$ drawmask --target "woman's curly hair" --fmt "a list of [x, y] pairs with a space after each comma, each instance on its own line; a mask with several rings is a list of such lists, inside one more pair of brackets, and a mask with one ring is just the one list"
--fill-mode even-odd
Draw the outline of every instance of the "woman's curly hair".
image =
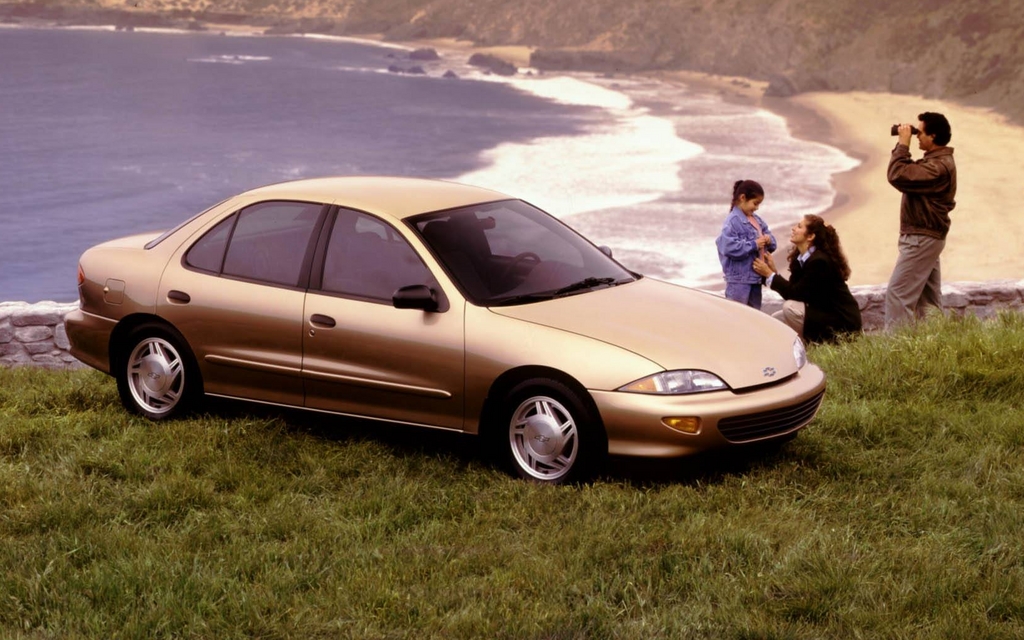
[[[814, 236], [812, 243], [816, 251], [821, 251], [834, 262], [838, 265], [843, 281], [848, 280], [851, 270], [842, 248], [837, 232], [831, 225], [827, 225], [821, 217], [816, 215], [805, 215], [804, 220], [807, 233]], [[790, 263], [800, 255], [799, 249], [794, 246], [787, 255]]]

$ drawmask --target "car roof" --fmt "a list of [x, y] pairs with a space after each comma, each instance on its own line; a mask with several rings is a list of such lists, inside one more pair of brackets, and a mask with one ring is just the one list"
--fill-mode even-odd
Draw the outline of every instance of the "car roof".
[[285, 182], [266, 186], [251, 190], [242, 195], [282, 199], [308, 200], [335, 204], [372, 213], [402, 218], [423, 213], [487, 202], [511, 199], [508, 195], [488, 189], [446, 181], [420, 178], [371, 176], [353, 176], [349, 177], [326, 177]]

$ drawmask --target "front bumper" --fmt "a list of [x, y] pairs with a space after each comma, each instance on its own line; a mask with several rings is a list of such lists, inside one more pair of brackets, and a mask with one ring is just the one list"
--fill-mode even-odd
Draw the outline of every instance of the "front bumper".
[[[725, 391], [676, 396], [600, 391], [590, 391], [602, 418], [608, 438], [609, 454], [616, 455], [652, 457], [678, 457], [743, 443], [768, 441], [791, 434], [807, 425], [815, 415], [826, 386], [825, 374], [816, 365], [808, 364], [794, 376], [779, 384], [744, 392]], [[692, 435], [675, 430], [662, 423], [663, 417], [700, 417], [700, 429]]]

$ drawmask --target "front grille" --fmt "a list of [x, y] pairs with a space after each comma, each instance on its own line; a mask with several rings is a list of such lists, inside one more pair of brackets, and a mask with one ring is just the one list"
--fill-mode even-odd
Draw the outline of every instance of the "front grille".
[[718, 429], [723, 436], [732, 443], [747, 442], [788, 432], [805, 424], [813, 418], [823, 398], [824, 391], [813, 397], [793, 406], [758, 413], [721, 419], [718, 423]]

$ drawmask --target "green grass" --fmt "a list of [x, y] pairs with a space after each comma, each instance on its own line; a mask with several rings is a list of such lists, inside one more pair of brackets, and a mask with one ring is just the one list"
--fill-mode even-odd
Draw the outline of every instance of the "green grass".
[[813, 348], [810, 357], [829, 373], [829, 390], [817, 420], [783, 449], [654, 464], [617, 462], [606, 477], [582, 487], [546, 487], [511, 479], [476, 456], [472, 441], [431, 433], [227, 407], [192, 419], [157, 425], [129, 415], [119, 405], [113, 381], [95, 372], [56, 373], [30, 369], [0, 370], [0, 638], [1024, 638], [1024, 318], [1007, 314], [993, 321], [936, 320], [894, 335], [868, 335], [850, 343]]

